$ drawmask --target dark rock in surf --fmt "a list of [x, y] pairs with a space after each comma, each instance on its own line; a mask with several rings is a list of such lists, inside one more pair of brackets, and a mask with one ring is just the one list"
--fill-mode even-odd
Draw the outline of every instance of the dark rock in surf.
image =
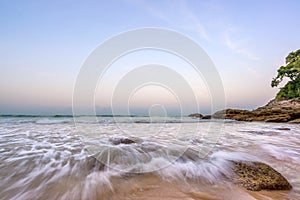
[[139, 138], [135, 137], [128, 137], [130, 138], [124, 137], [117, 137], [115, 138], [111, 138], [108, 140], [112, 143], [111, 144], [115, 145], [126, 144], [132, 144], [137, 143], [139, 144], [143, 142], [143, 140]]
[[203, 115], [199, 113], [196, 113], [188, 115], [188, 117], [196, 118], [200, 118], [200, 120], [203, 116]]
[[212, 118], [211, 115], [206, 115], [201, 118], [203, 119], [211, 119]]
[[290, 128], [280, 127], [281, 128], [276, 128], [276, 130], [292, 130]]
[[116, 138], [111, 141], [111, 142], [113, 145], [128, 144], [137, 143], [133, 140], [128, 138]]
[[274, 169], [268, 165], [260, 162], [237, 161], [233, 161], [234, 165], [234, 171], [236, 175], [237, 176], [233, 179], [235, 183], [242, 186], [248, 190], [257, 191], [264, 190], [262, 189], [275, 190], [290, 190], [292, 187], [285, 177], [284, 177], [278, 172]]

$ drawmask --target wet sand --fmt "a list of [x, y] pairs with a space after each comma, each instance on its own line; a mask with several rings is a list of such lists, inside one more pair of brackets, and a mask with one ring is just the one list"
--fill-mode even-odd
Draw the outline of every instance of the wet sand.
[[268, 200], [272, 199], [289, 200], [294, 200], [298, 199], [297, 195], [293, 195], [293, 191], [269, 191], [265, 190], [261, 191], [249, 191], [233, 184], [227, 181], [222, 181], [215, 183], [210, 183], [198, 181], [186, 180], [166, 180], [154, 174], [143, 174], [129, 177], [117, 178], [111, 178], [112, 188], [103, 187], [99, 186], [98, 193], [93, 195], [89, 194], [82, 198], [87, 199], [110, 200], [188, 200], [233, 200], [237, 199], [250, 200]]

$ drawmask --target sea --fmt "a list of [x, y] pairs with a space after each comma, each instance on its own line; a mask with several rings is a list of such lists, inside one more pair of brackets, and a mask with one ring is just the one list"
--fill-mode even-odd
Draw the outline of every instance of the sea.
[[[54, 116], [2, 115], [0, 119], [0, 199], [6, 200], [13, 199], [27, 200], [41, 199], [126, 200], [177, 200], [210, 199], [247, 200], [259, 199], [263, 200], [276, 199], [280, 200], [289, 199], [295, 200], [300, 199], [300, 125], [284, 123], [242, 122], [230, 120], [202, 120], [187, 117], [123, 116], [69, 116], [58, 115]], [[233, 161], [258, 161], [268, 164], [282, 174], [291, 184], [293, 188], [289, 191], [250, 191], [236, 184], [230, 179], [234, 174]]]

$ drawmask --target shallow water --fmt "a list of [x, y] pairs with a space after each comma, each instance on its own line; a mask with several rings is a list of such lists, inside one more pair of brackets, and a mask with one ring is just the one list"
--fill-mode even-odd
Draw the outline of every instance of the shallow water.
[[[0, 199], [143, 199], [147, 200], [154, 199], [300, 199], [300, 126], [291, 124], [220, 121], [200, 121], [188, 118], [106, 117], [98, 117], [96, 121], [93, 117], [75, 117], [75, 123], [73, 117], [42, 117], [6, 116], [0, 118]], [[240, 160], [261, 161], [270, 165], [286, 177], [293, 187], [292, 191], [269, 191], [251, 192], [233, 184], [225, 178], [233, 174], [231, 160]], [[133, 142], [126, 144], [119, 144], [120, 138], [130, 138]], [[284, 128], [291, 130], [278, 130]]]

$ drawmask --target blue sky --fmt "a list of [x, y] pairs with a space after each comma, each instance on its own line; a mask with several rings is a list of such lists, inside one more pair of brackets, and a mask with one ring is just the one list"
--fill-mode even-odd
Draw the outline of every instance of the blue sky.
[[172, 29], [186, 35], [199, 43], [212, 59], [221, 76], [225, 90], [227, 107], [231, 107], [252, 109], [266, 103], [275, 96], [278, 89], [270, 87], [270, 81], [276, 74], [277, 68], [284, 64], [284, 60], [288, 53], [300, 48], [300, 31], [299, 20], [300, 1], [294, 0], [281, 1], [277, 0], [247, 1], [216, 0], [208, 1], [145, 1], [131, 0], [109, 1], [16, 1], [0, 0], [0, 93], [0, 113], [41, 114], [65, 113], [69, 112], [72, 105], [72, 94], [75, 81], [83, 62], [96, 47], [108, 38], [121, 32], [133, 29], [147, 27], [156, 27]]

